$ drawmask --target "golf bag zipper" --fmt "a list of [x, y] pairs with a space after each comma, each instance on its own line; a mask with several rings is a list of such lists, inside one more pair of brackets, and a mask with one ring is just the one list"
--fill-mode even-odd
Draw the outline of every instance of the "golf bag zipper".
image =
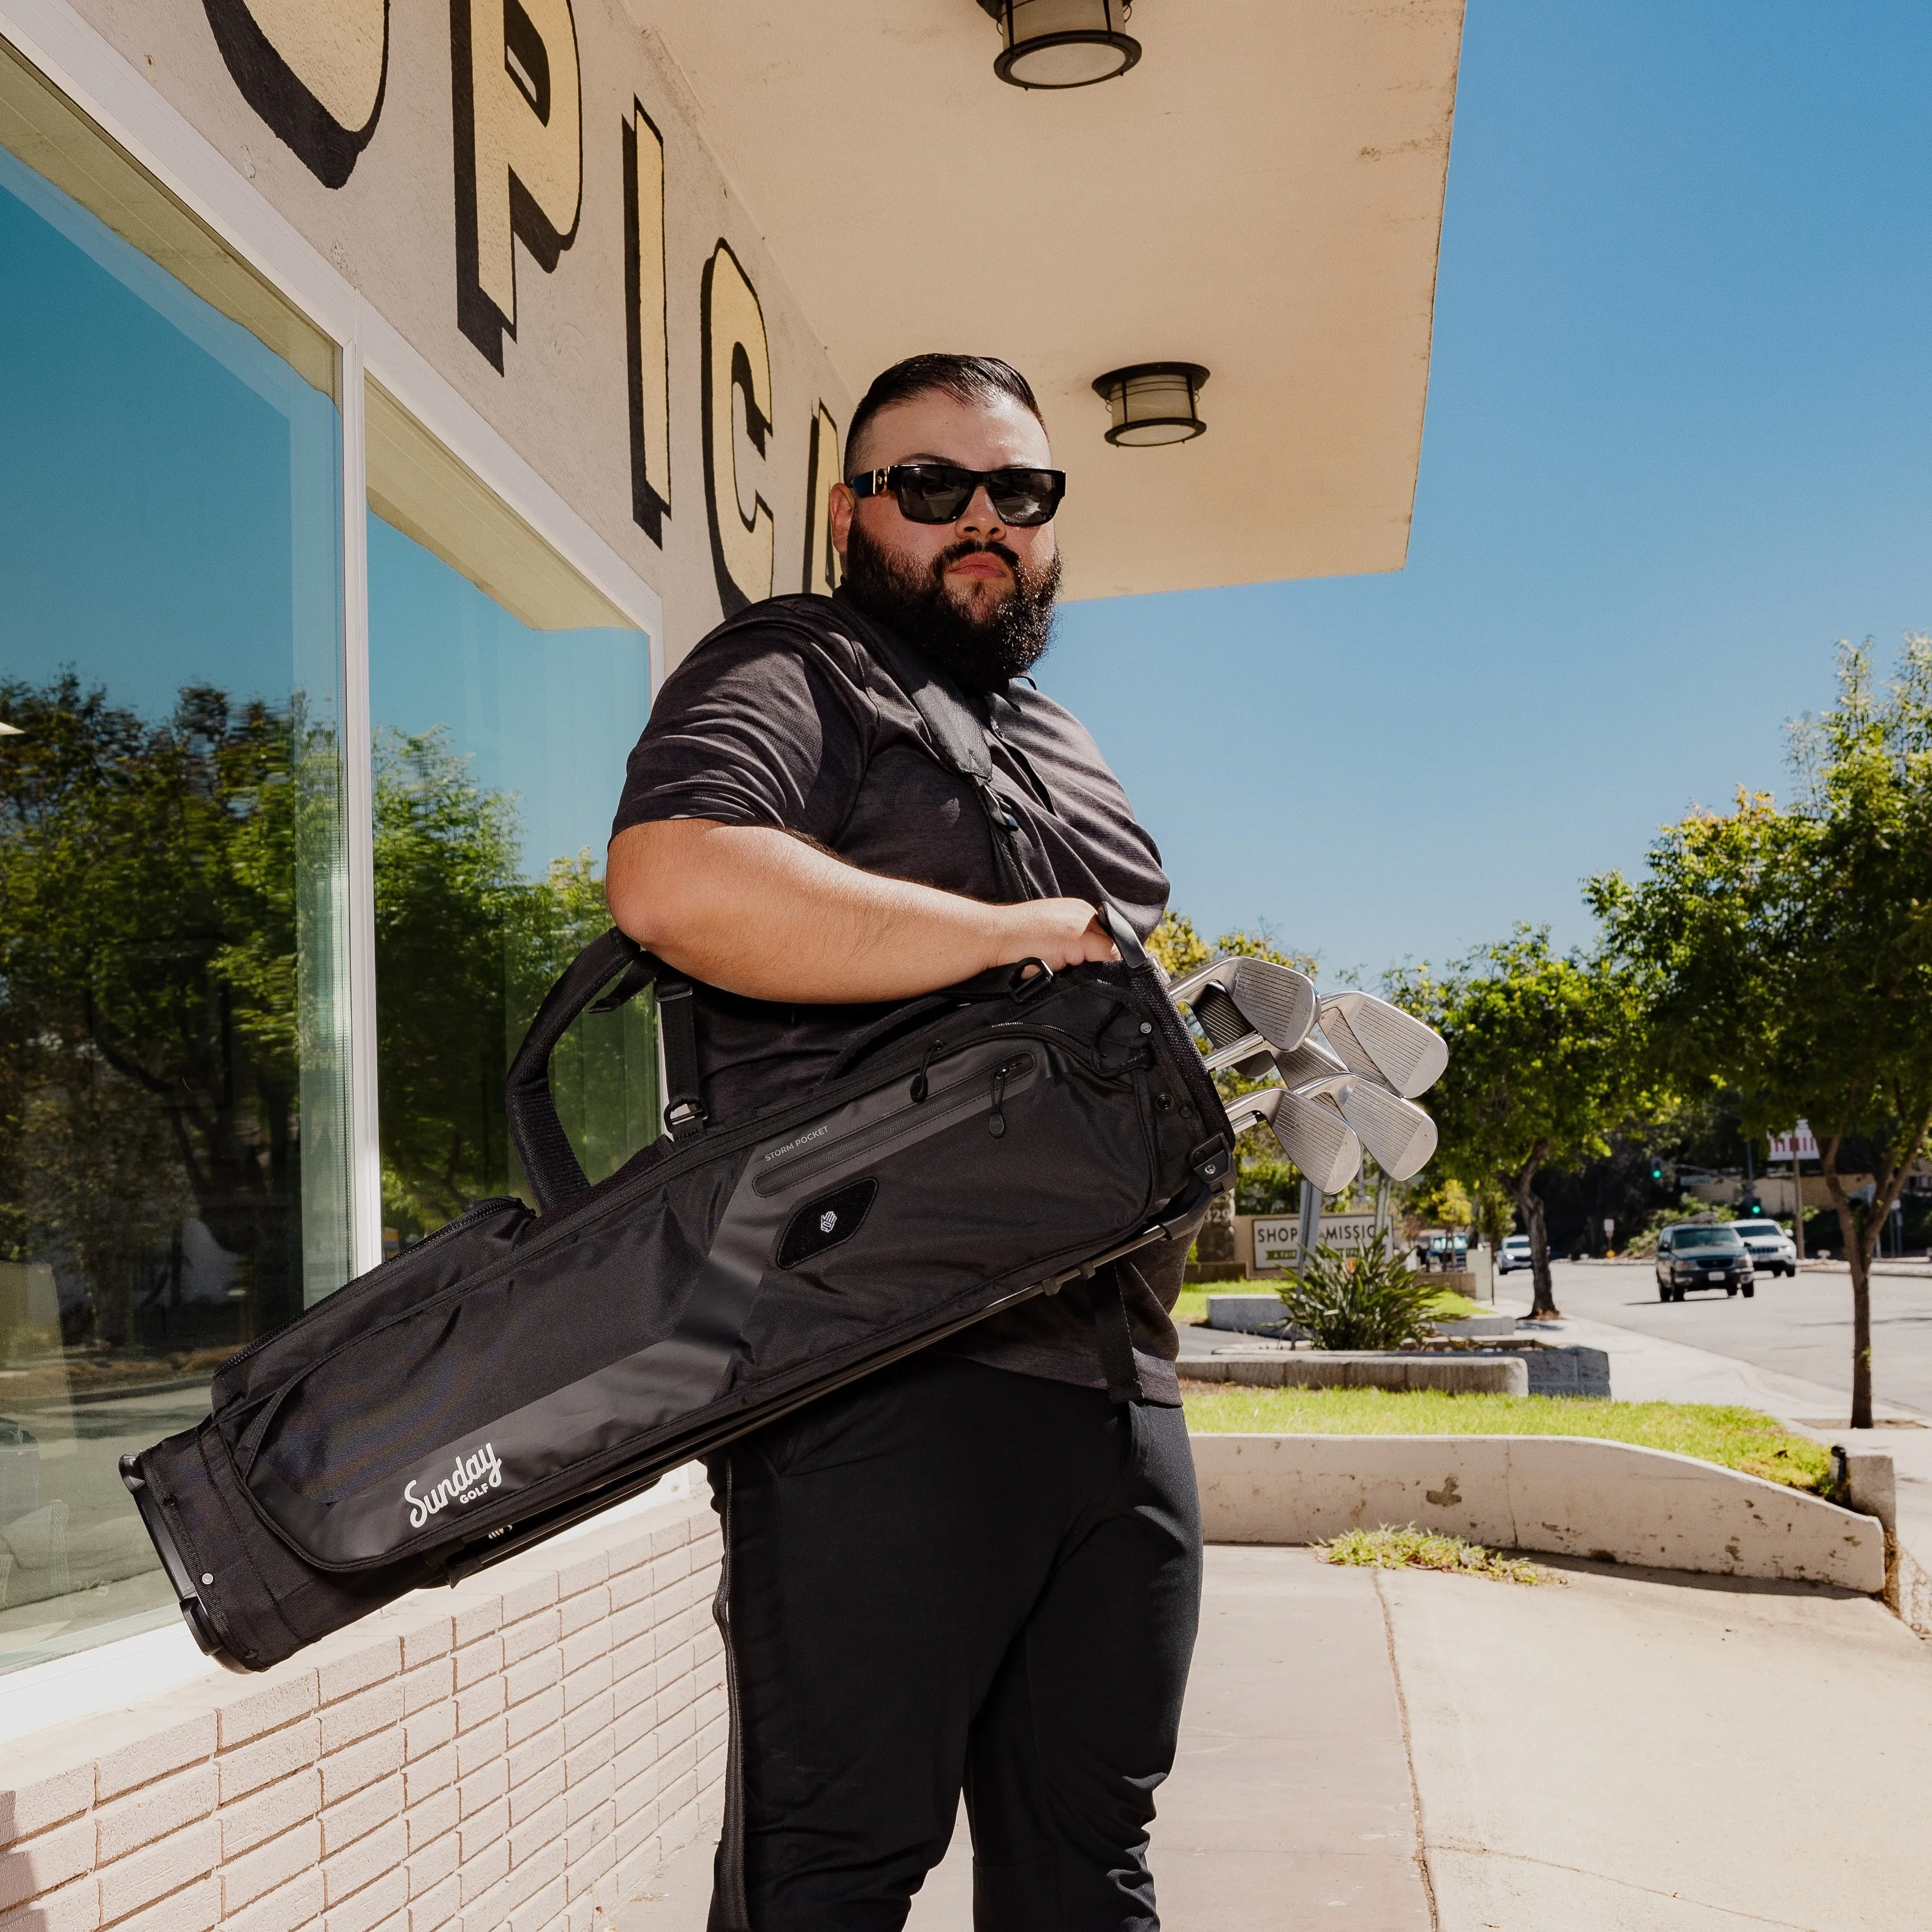
[[1034, 1054], [1023, 1053], [999, 1064], [988, 1085], [985, 1072], [964, 1071], [950, 1079], [931, 1080], [922, 1067], [914, 1087], [924, 1086], [923, 1096], [915, 1093], [890, 1114], [852, 1130], [833, 1141], [818, 1143], [772, 1164], [754, 1180], [754, 1191], [763, 1196], [792, 1188], [827, 1168], [842, 1165], [856, 1154], [880, 1152], [914, 1125], [922, 1138], [956, 1117], [966, 1118], [977, 1112], [991, 1111], [999, 1120], [994, 1135], [1004, 1134], [1006, 1123], [998, 1111], [1006, 1093], [1030, 1083], [1037, 1064]]
[[[533, 1219], [536, 1212], [520, 1196], [490, 1196], [474, 1202], [461, 1214], [433, 1230], [402, 1252], [412, 1256], [447, 1237], [453, 1236], [479, 1221], [513, 1208], [523, 1210]], [[255, 1340], [224, 1360], [214, 1372], [218, 1377], [245, 1360], [277, 1339], [282, 1331], [279, 1326]], [[376, 1270], [335, 1292], [338, 1296], [353, 1296], [356, 1289], [364, 1283], [374, 1286]]]

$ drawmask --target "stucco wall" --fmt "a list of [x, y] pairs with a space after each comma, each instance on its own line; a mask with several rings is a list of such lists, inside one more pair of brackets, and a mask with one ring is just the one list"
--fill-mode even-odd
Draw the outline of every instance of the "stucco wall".
[[257, 1678], [208, 1673], [180, 1689], [0, 1745], [0, 1932], [284, 1932], [565, 1928], [582, 1932], [718, 1812], [728, 1730], [722, 1646], [710, 1614], [720, 1545], [708, 1501], [679, 1499], [602, 1525], [447, 1591], [414, 1595]]

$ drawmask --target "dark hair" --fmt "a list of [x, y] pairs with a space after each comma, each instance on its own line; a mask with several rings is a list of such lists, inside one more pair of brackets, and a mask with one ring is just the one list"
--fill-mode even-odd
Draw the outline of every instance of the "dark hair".
[[906, 358], [878, 375], [854, 411], [846, 441], [846, 468], [848, 480], [852, 473], [852, 454], [859, 446], [872, 418], [884, 409], [929, 392], [942, 392], [963, 403], [986, 403], [1002, 395], [1020, 404], [1044, 425], [1044, 418], [1027, 379], [1008, 362], [994, 358], [930, 352]]

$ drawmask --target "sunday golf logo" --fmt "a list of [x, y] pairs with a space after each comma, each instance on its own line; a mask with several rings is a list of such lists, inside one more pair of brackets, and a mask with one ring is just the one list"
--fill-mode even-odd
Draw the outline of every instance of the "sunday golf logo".
[[479, 1450], [456, 1459], [452, 1471], [425, 1493], [418, 1494], [415, 1478], [406, 1484], [402, 1497], [409, 1509], [411, 1528], [418, 1528], [452, 1502], [466, 1503], [477, 1500], [488, 1489], [501, 1487], [502, 1467], [491, 1444], [486, 1442]]

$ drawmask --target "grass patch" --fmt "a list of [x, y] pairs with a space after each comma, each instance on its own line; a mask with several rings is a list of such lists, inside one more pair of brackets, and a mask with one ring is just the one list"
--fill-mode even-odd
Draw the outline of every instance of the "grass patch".
[[[1172, 1318], [1177, 1326], [1204, 1324], [1208, 1313], [1207, 1300], [1209, 1291], [1207, 1288], [1186, 1287], [1182, 1289], [1172, 1311]], [[1217, 1287], [1214, 1292], [1227, 1292]]]
[[1574, 1436], [1618, 1441], [1685, 1454], [1797, 1489], [1826, 1495], [1830, 1488], [1830, 1460], [1825, 1447], [1789, 1432], [1774, 1418], [1743, 1407], [1369, 1389], [1258, 1388], [1224, 1384], [1183, 1384], [1190, 1428], [1196, 1432], [1530, 1435]]
[[1444, 1290], [1428, 1304], [1428, 1311], [1432, 1319], [1444, 1321], [1466, 1319], [1495, 1311], [1455, 1290]]
[[1392, 1568], [1413, 1567], [1484, 1578], [1529, 1586], [1558, 1580], [1538, 1566], [1524, 1559], [1501, 1556], [1457, 1536], [1424, 1531], [1412, 1525], [1401, 1528], [1384, 1526], [1372, 1531], [1355, 1529], [1313, 1547], [1320, 1560], [1334, 1564]]

